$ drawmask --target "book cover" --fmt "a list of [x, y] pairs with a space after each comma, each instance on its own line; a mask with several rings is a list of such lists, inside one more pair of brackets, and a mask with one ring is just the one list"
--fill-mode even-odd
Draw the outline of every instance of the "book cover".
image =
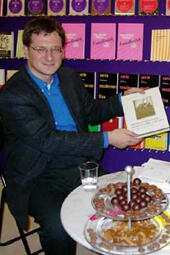
[[137, 74], [121, 74], [121, 72], [118, 76], [118, 91], [119, 93], [123, 93], [127, 90], [133, 87], [138, 87], [138, 79], [139, 75]]
[[91, 14], [94, 15], [111, 15], [111, 2], [113, 1], [109, 0], [91, 0]]
[[3, 16], [3, 2], [5, 1], [1, 0], [0, 1], [0, 16]]
[[147, 16], [158, 15], [159, 15], [159, 0], [139, 0], [139, 15]]
[[158, 134], [150, 137], [145, 138], [145, 143], [144, 148], [148, 149], [159, 150], [163, 151], [167, 150], [168, 138], [168, 134], [167, 132], [165, 133]]
[[53, 16], [57, 15], [58, 16], [62, 16], [66, 15], [66, 0], [47, 0], [47, 15], [49, 16]]
[[98, 99], [105, 99], [111, 97], [117, 93], [117, 78], [118, 74], [116, 73], [100, 73], [102, 72], [98, 73]]
[[65, 58], [70, 59], [84, 59], [85, 55], [85, 24], [81, 23], [63, 23], [62, 25], [65, 31], [66, 35], [66, 39], [65, 54]]
[[100, 130], [100, 125], [88, 125], [88, 131], [91, 132], [99, 132]]
[[143, 58], [143, 35], [144, 25], [140, 23], [119, 23], [118, 26], [118, 42], [117, 59], [122, 60], [142, 60]]
[[81, 72], [79, 73], [81, 78], [83, 82], [84, 87], [85, 87], [95, 100], [96, 98], [96, 73], [92, 72]]
[[6, 81], [10, 79], [18, 70], [7, 70], [6, 79]]
[[116, 117], [114, 118], [112, 118], [108, 121], [103, 122], [101, 125], [101, 130], [104, 131], [111, 131], [118, 128], [118, 118]]
[[17, 40], [16, 49], [16, 57], [19, 58], [24, 58], [25, 56], [24, 57], [23, 43], [22, 39], [23, 35], [23, 31], [25, 30], [18, 30]]
[[85, 0], [70, 0], [69, 13], [69, 15], [88, 15], [89, 11], [89, 1]]
[[166, 0], [166, 12], [165, 12], [168, 17], [170, 14], [170, 0]]
[[[135, 145], [128, 146], [128, 148], [139, 149], [143, 149], [144, 147], [144, 138], [142, 141]], [[126, 128], [127, 130], [127, 127], [125, 119], [123, 119], [123, 128]]]
[[156, 88], [147, 89], [144, 94], [139, 93], [129, 94], [131, 95], [122, 96], [122, 104], [124, 112], [124, 115], [127, 126], [128, 129], [136, 133], [140, 137], [150, 137], [148, 136], [159, 134], [164, 132], [169, 131], [169, 124], [165, 110], [162, 100], [160, 92], [159, 87], [154, 87]]
[[160, 84], [158, 83], [160, 83], [159, 79], [160, 79], [159, 75], [143, 74], [139, 74], [139, 88], [148, 89], [148, 88], [157, 87], [158, 85], [158, 88]]
[[162, 99], [165, 106], [170, 106], [170, 76], [162, 75], [161, 77], [160, 86]]
[[14, 56], [14, 32], [10, 31], [8, 32], [0, 32], [0, 58], [13, 58]]
[[137, 0], [116, 0], [115, 3], [115, 15], [134, 15], [135, 13], [135, 1]]
[[23, 0], [7, 0], [7, 16], [24, 16], [25, 12], [24, 11], [25, 5], [25, 1]]
[[5, 83], [5, 69], [0, 69], [0, 89]]
[[116, 32], [116, 24], [114, 23], [92, 23], [91, 26], [91, 38], [90, 57], [92, 59], [115, 59], [115, 52]]
[[37, 15], [45, 15], [45, 0], [25, 0], [25, 3], [26, 15], [30, 16], [32, 15], [36, 16]]
[[154, 29], [153, 31], [152, 29], [151, 47], [151, 61], [170, 61], [170, 29]]

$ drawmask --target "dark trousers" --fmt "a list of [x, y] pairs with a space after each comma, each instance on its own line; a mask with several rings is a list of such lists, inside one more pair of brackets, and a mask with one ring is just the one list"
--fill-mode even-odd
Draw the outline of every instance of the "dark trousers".
[[[73, 169], [61, 170], [53, 168], [49, 168], [41, 177], [31, 194], [29, 207], [30, 209], [30, 214], [34, 217], [36, 222], [38, 222], [41, 228], [39, 235], [41, 244], [44, 251], [46, 255], [74, 255], [76, 248], [76, 244], [68, 235], [65, 231], [62, 225], [60, 217], [60, 212], [61, 206], [64, 200], [69, 193], [80, 184], [80, 180], [79, 173], [78, 169]], [[72, 220], [70, 213], [70, 221]]]

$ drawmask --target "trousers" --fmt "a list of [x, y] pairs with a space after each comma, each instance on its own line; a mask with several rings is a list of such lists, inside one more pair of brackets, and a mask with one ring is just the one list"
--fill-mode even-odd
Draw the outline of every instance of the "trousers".
[[[40, 178], [37, 182], [35, 187], [32, 192], [29, 202], [29, 214], [34, 217], [35, 221], [40, 225], [41, 229], [39, 233], [40, 241], [43, 249], [46, 255], [75, 255], [76, 248], [76, 244], [68, 235], [64, 229], [61, 222], [60, 216], [60, 212], [62, 204], [67, 195], [75, 188], [80, 185], [80, 177], [79, 172], [77, 168], [69, 169], [66, 170], [62, 169], [49, 168]], [[70, 215], [70, 221], [71, 219], [71, 213]]]

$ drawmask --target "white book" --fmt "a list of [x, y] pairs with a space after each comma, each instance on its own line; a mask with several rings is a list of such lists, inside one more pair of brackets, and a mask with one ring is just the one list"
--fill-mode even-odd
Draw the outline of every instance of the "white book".
[[0, 69], [0, 88], [4, 85], [5, 81], [5, 69]]
[[126, 122], [127, 128], [131, 131], [135, 132], [139, 137], [147, 137], [155, 134], [159, 134], [164, 132], [169, 131], [169, 124], [163, 103], [160, 92], [159, 87], [155, 87], [150, 89], [145, 90], [144, 94], [140, 93], [136, 93], [124, 96], [122, 96], [122, 103]]

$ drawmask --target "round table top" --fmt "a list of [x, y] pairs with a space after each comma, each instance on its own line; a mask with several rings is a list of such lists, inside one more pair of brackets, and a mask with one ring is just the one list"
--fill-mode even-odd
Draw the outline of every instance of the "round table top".
[[[91, 200], [92, 198], [95, 193], [95, 191], [87, 191], [83, 190], [82, 186], [79, 186], [69, 194], [63, 203], [61, 210], [61, 219], [63, 226], [66, 231], [76, 242], [89, 249], [94, 251], [99, 252], [97, 249], [94, 249], [86, 240], [84, 236], [84, 228], [89, 218], [97, 212], [92, 208]], [[126, 173], [124, 172], [118, 172], [116, 173], [110, 174], [103, 176], [99, 178], [99, 187], [102, 182], [102, 186], [105, 183], [112, 182], [112, 180], [116, 181], [125, 181], [126, 179]], [[149, 254], [160, 255], [170, 255], [170, 244], [165, 247], [155, 252]], [[102, 254], [105, 254], [101, 252], [100, 252]]]

